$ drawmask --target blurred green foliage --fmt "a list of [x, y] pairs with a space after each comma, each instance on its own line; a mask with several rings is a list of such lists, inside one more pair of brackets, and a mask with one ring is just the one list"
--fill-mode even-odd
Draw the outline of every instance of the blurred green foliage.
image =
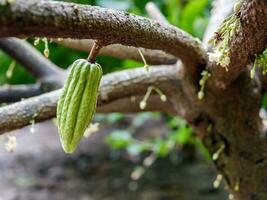
[[[158, 157], [163, 157], [167, 156], [172, 152], [176, 150], [176, 146], [181, 148], [182, 145], [190, 145], [195, 146], [199, 149], [206, 158], [210, 158], [208, 153], [200, 141], [193, 133], [191, 128], [187, 124], [184, 120], [179, 117], [165, 117], [167, 125], [168, 125], [171, 131], [165, 135], [161, 137], [149, 138], [145, 140], [138, 140], [133, 137], [133, 132], [138, 128], [147, 122], [150, 118], [158, 118], [161, 116], [157, 113], [140, 113], [133, 118], [132, 126], [126, 130], [120, 130], [120, 129], [112, 131], [107, 137], [106, 135], [105, 141], [112, 149], [117, 150], [126, 150], [130, 156], [135, 156], [145, 152], [149, 152], [152, 153]], [[116, 117], [119, 115], [108, 114], [107, 118], [115, 117], [115, 119], [119, 120], [121, 119]]]

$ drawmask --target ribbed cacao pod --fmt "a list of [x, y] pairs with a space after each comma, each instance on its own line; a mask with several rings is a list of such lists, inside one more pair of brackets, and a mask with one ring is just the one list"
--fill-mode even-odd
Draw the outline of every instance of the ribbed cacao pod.
[[66, 153], [72, 153], [77, 147], [86, 129], [90, 123], [93, 117], [96, 108], [99, 85], [102, 75], [102, 69], [100, 65], [95, 63], [93, 64], [89, 63], [88, 61], [83, 59], [79, 59], [74, 62], [71, 68], [71, 70], [64, 85], [62, 93], [58, 102], [57, 113], [57, 117], [60, 140], [63, 148]]

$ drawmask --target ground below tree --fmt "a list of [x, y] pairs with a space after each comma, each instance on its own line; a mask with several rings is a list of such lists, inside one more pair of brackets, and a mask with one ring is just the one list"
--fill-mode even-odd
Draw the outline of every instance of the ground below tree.
[[[134, 168], [139, 162], [129, 158], [123, 154], [112, 152], [101, 143], [101, 138], [115, 128], [127, 126], [127, 122], [102, 127], [98, 134], [89, 139], [85, 139], [76, 153], [70, 156], [63, 153], [60, 146], [57, 134], [56, 126], [50, 121], [35, 126], [35, 133], [30, 133], [30, 126], [13, 133], [17, 136], [17, 149], [15, 153], [8, 153], [4, 148], [4, 143], [6, 139], [6, 135], [1, 137], [0, 155], [0, 169], [1, 173], [0, 192], [0, 200], [45, 200], [49, 199], [58, 200], [70, 200], [74, 199], [81, 200], [123, 200], [127, 199], [132, 200], [175, 200], [179, 199], [184, 200], [223, 200], [227, 199], [227, 195], [222, 189], [218, 190], [214, 190], [212, 186], [216, 173], [211, 163], [199, 158], [193, 161], [184, 153], [180, 151], [169, 158], [160, 159], [154, 163], [150, 169], [144, 174], [138, 182], [134, 182], [130, 179], [130, 175]], [[146, 135], [150, 132], [167, 129], [164, 124], [151, 121], [147, 127], [143, 129], [143, 133], [137, 133]]]

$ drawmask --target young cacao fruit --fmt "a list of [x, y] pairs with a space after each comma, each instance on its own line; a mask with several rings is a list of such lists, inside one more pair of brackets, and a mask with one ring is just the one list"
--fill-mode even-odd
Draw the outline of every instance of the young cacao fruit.
[[74, 62], [71, 68], [71, 70], [66, 81], [61, 95], [58, 102], [57, 113], [57, 117], [60, 140], [63, 148], [66, 153], [72, 153], [77, 147], [86, 129], [90, 123], [92, 119], [95, 112], [97, 101], [98, 91], [99, 85], [102, 75], [102, 70], [100, 65], [96, 63], [92, 64], [87, 61], [88, 60], [80, 59]]

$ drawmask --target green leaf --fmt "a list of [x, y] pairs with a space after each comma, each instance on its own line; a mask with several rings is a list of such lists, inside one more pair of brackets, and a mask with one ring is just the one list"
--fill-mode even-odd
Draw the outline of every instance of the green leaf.
[[105, 142], [109, 145], [114, 149], [122, 149], [127, 147], [132, 141], [132, 137], [130, 133], [131, 132], [129, 132], [125, 130], [116, 130], [111, 133], [111, 134], [106, 137], [105, 138]]
[[172, 128], [183, 127], [187, 125], [186, 121], [180, 117], [176, 116], [178, 117], [175, 117], [171, 118], [171, 119], [168, 123], [168, 125]]
[[178, 134], [179, 132], [177, 139], [176, 137], [177, 141], [178, 142], [181, 144], [185, 144], [190, 142], [192, 138], [192, 133], [190, 129], [191, 128], [183, 127], [179, 129]]
[[170, 23], [176, 26], [179, 26], [180, 22], [180, 17], [182, 8], [181, 5], [181, 0], [170, 0], [168, 1], [167, 2], [167, 18]]
[[204, 34], [206, 27], [208, 23], [208, 19], [203, 17], [197, 17], [194, 22], [193, 25], [193, 32], [194, 36], [199, 37], [197, 38], [202, 38]]
[[190, 33], [193, 34], [193, 24], [195, 20], [201, 13], [205, 8], [208, 4], [208, 0], [191, 0], [185, 7], [182, 11], [181, 18], [181, 25], [180, 23], [181, 28]]
[[170, 147], [166, 141], [160, 139], [158, 140], [157, 140], [153, 146], [153, 150], [156, 154], [156, 155], [160, 157], [164, 157], [168, 155], [170, 151]]
[[144, 63], [132, 60], [124, 60], [122, 64], [124, 66], [122, 67], [126, 69], [129, 68], [134, 68], [142, 66], [143, 64]]

